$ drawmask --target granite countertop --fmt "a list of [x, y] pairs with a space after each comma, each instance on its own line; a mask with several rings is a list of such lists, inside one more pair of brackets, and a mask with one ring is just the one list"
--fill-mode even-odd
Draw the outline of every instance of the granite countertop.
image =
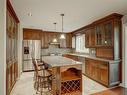
[[67, 53], [67, 54], [76, 56], [81, 57], [90, 58], [91, 59], [103, 61], [111, 63], [120, 62], [122, 60], [112, 60], [101, 58], [95, 57], [97, 56], [92, 56], [87, 54], [83, 54], [71, 53]]
[[83, 63], [81, 62], [75, 61], [71, 59], [60, 56], [43, 56], [42, 58], [42, 62], [43, 61], [49, 65], [51, 67], [58, 67], [72, 65], [79, 65]]

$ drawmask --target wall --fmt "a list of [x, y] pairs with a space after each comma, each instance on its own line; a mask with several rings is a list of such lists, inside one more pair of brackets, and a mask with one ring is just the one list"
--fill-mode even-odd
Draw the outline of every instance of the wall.
[[6, 0], [0, 0], [0, 95], [6, 95]]
[[19, 25], [18, 39], [18, 74], [19, 78], [22, 72], [22, 46], [23, 34], [23, 30], [21, 22]]
[[122, 77], [123, 81], [122, 79], [123, 83], [122, 81], [122, 86], [127, 88], [127, 16], [126, 14], [123, 18], [123, 40], [122, 38], [123, 42], [123, 61], [122, 65], [123, 63], [122, 68], [123, 68], [122, 70], [123, 74], [122, 72]]

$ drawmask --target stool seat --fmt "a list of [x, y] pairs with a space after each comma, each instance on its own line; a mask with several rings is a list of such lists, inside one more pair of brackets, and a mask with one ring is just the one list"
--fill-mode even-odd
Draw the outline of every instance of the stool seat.
[[40, 70], [42, 71], [38, 71], [38, 76], [41, 77], [49, 77], [53, 75], [47, 70]]

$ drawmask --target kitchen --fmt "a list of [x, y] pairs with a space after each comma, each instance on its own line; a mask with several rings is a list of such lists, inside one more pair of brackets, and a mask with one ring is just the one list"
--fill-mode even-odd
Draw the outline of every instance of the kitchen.
[[[74, 29], [70, 30], [66, 30], [67, 25], [66, 25], [69, 15], [60, 13], [55, 17], [60, 19], [59, 20], [55, 19], [56, 20], [51, 20], [49, 26], [44, 26], [40, 28], [39, 24], [40, 24], [39, 20], [33, 24], [35, 16], [35, 14], [31, 12], [26, 13], [27, 16], [24, 20], [24, 15], [19, 16], [21, 7], [18, 8], [17, 3], [19, 1], [13, 1], [7, 0], [7, 4], [6, 21], [7, 21], [6, 28], [7, 32], [6, 33], [6, 68], [6, 95], [26, 95], [29, 93], [33, 94], [42, 95], [48, 93], [55, 95], [112, 95], [112, 93], [115, 93], [114, 89], [118, 89], [118, 93], [122, 93], [122, 95], [126, 92], [125, 86], [121, 86], [125, 81], [126, 73], [124, 76], [123, 72], [125, 72], [123, 68], [125, 64], [123, 64], [125, 60], [123, 56], [124, 55], [123, 48], [123, 19], [125, 14], [117, 11], [108, 13], [90, 21], [89, 19], [89, 23], [80, 25], [80, 27], [73, 28], [72, 26], [68, 26]], [[43, 86], [43, 78], [47, 78], [46, 83], [46, 93]], [[42, 77], [38, 72], [42, 71]], [[109, 94], [104, 94], [106, 90]], [[47, 73], [48, 72], [47, 76], [43, 73]], [[114, 92], [108, 92], [109, 90]], [[31, 21], [33, 18], [33, 22]]]

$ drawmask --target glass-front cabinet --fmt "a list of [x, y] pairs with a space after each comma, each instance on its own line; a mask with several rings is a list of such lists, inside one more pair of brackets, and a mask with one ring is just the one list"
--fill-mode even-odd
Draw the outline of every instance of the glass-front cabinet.
[[112, 45], [113, 41], [113, 25], [112, 21], [108, 21], [97, 25], [96, 28], [95, 32], [96, 31], [95, 35], [96, 39], [96, 46], [112, 46], [113, 44]]
[[111, 46], [112, 46], [112, 42], [114, 41], [112, 41], [113, 35], [112, 36], [113, 32], [113, 27], [112, 29], [113, 25], [111, 21], [110, 22], [106, 22], [104, 25], [104, 37], [105, 35], [104, 40], [104, 45]]
[[97, 27], [96, 25], [96, 45], [103, 45], [103, 32], [102, 25], [98, 25]]

